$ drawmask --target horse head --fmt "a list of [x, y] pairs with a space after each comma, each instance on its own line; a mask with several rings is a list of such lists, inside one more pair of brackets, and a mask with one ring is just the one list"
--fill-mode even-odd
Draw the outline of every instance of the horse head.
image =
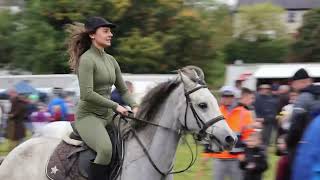
[[182, 106], [186, 110], [180, 116], [179, 118], [182, 128], [188, 131], [192, 131], [197, 135], [198, 139], [207, 144], [209, 144], [209, 146], [212, 151], [216, 151], [229, 150], [233, 147], [237, 140], [237, 138], [226, 122], [221, 112], [218, 104], [216, 99], [207, 87], [204, 80], [204, 74], [200, 68], [193, 66], [188, 66], [179, 70], [178, 71], [180, 79], [184, 86], [185, 101]]

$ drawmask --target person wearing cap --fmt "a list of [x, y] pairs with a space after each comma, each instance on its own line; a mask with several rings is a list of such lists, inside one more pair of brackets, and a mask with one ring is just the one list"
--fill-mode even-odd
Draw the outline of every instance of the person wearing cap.
[[256, 100], [254, 104], [256, 116], [259, 119], [263, 119], [262, 122], [263, 125], [262, 130], [262, 137], [263, 145], [267, 147], [269, 144], [273, 128], [276, 126], [276, 118], [278, 111], [279, 102], [277, 98], [271, 94], [271, 85], [267, 84], [261, 84], [258, 88], [258, 93], [256, 97]]
[[320, 86], [312, 84], [313, 80], [312, 79], [304, 68], [301, 68], [295, 73], [291, 79], [291, 86], [299, 92], [297, 99], [294, 104], [292, 114], [290, 119], [291, 125], [287, 137], [286, 142], [288, 150], [289, 156], [290, 165], [294, 160], [296, 149], [298, 146], [302, 136], [305, 130], [315, 117], [320, 114]]
[[302, 68], [298, 70], [291, 79], [291, 85], [294, 90], [299, 92], [300, 91], [306, 88], [311, 85], [312, 85], [313, 81], [311, 77], [309, 75], [307, 71], [303, 68]]
[[105, 127], [111, 123], [112, 120], [113, 110], [123, 115], [128, 115], [128, 110], [110, 99], [112, 85], [116, 86], [125, 101], [132, 109], [135, 114], [138, 110], [138, 105], [131, 96], [124, 82], [120, 68], [114, 57], [106, 53], [104, 49], [110, 46], [113, 35], [111, 30], [117, 26], [101, 17], [92, 17], [87, 19], [83, 27], [78, 24], [70, 27], [72, 31], [68, 42], [68, 52], [70, 57], [69, 62], [71, 69], [78, 75], [80, 90], [80, 99], [76, 115], [75, 127], [81, 137], [86, 144], [98, 154], [90, 165], [89, 180], [108, 180], [111, 168], [110, 165], [112, 154], [112, 144], [108, 133]]
[[221, 96], [220, 109], [227, 122], [229, 126], [238, 136], [239, 141], [234, 148], [230, 151], [224, 151], [219, 153], [211, 152], [208, 149], [201, 155], [205, 158], [214, 158], [214, 169], [213, 167], [214, 175], [214, 179], [222, 180], [228, 177], [232, 180], [243, 180], [243, 173], [239, 166], [239, 162], [238, 158], [244, 151], [243, 141], [246, 140], [253, 131], [251, 126], [253, 122], [253, 117], [251, 112], [248, 107], [254, 100], [254, 93], [247, 89], [243, 90], [240, 98], [238, 103], [236, 100], [234, 87], [229, 86], [225, 86], [220, 89]]

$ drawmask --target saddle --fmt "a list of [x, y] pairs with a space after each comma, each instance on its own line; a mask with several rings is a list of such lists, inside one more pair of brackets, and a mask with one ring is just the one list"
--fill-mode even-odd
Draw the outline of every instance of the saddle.
[[[73, 131], [69, 137], [73, 142], [82, 142], [77, 144], [67, 142], [66, 140], [62, 140], [56, 148], [47, 163], [46, 169], [46, 173], [47, 177], [51, 180], [86, 180], [88, 177], [90, 163], [94, 160], [96, 156], [96, 152], [91, 149], [82, 141], [75, 128], [73, 123], [72, 125]], [[117, 137], [118, 131], [113, 124], [106, 127], [106, 128], [110, 137], [113, 147], [111, 163], [112, 171], [108, 174], [111, 174], [111, 179], [115, 178], [121, 169], [121, 165], [120, 161], [123, 153], [121, 152], [123, 151], [122, 147], [119, 143]]]

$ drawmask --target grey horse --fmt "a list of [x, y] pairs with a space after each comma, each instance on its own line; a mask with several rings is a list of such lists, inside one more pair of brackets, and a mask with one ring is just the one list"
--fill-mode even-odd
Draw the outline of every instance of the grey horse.
[[[153, 162], [160, 171], [168, 175], [163, 175], [154, 168], [136, 138], [132, 137], [126, 140], [125, 144], [126, 148], [122, 171], [118, 179], [127, 180], [166, 180], [173, 179], [173, 175], [168, 173], [174, 162], [177, 147], [183, 131], [199, 134], [205, 130], [205, 139], [219, 149], [231, 149], [237, 138], [222, 117], [216, 98], [212, 94], [203, 82], [204, 77], [202, 71], [198, 68], [193, 68], [187, 67], [178, 71], [177, 78], [161, 84], [150, 90], [144, 98], [142, 102], [136, 118], [144, 119], [156, 124], [158, 124], [163, 127], [147, 125], [136, 130], [139, 139], [148, 152]], [[45, 172], [45, 167], [48, 160], [56, 147], [61, 141], [63, 136], [70, 134], [72, 130], [69, 122], [52, 123], [44, 127], [42, 136], [34, 137], [21, 144], [8, 154], [0, 166], [0, 180], [20, 180], [24, 179], [35, 180], [47, 180]]]

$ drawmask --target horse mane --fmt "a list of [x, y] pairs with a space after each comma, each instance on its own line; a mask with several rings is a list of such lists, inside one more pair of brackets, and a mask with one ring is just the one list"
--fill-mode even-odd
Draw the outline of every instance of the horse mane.
[[[137, 115], [138, 118], [146, 121], [150, 121], [153, 120], [159, 108], [165, 101], [173, 90], [177, 88], [180, 83], [180, 81], [174, 80], [170, 80], [159, 84], [150, 90], [143, 98], [140, 105], [139, 112]], [[137, 122], [134, 126], [136, 130], [141, 129], [147, 125], [146, 123]]]
[[[143, 98], [140, 105], [139, 111], [137, 115], [138, 118], [147, 121], [152, 121], [157, 113], [157, 110], [158, 112], [160, 106], [164, 103], [172, 91], [176, 89], [179, 85], [182, 82], [174, 78], [174, 80], [170, 80], [159, 84], [150, 90]], [[183, 68], [178, 70], [179, 71], [183, 73], [193, 81], [193, 82], [202, 84], [204, 81], [204, 74], [201, 68], [194, 66], [187, 66]], [[141, 129], [146, 126], [148, 125], [145, 123], [137, 122], [132, 126], [137, 130]]]

